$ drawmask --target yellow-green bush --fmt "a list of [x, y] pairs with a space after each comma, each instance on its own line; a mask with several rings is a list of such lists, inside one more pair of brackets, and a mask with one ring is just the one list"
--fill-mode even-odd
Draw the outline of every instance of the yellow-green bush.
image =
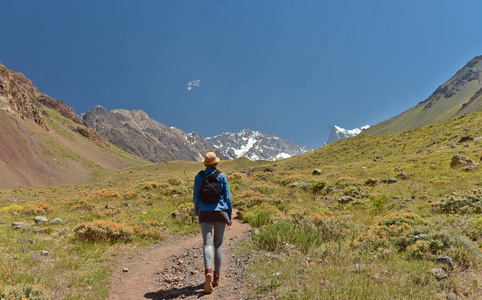
[[369, 197], [368, 203], [375, 209], [380, 212], [384, 211], [385, 209], [385, 204], [386, 204], [388, 200], [388, 196], [385, 194], [381, 194], [373, 193], [375, 194], [371, 194]]
[[308, 189], [314, 194], [319, 194], [323, 191], [327, 184], [326, 181], [322, 180], [320, 180], [311, 184]]
[[450, 213], [454, 214], [457, 213], [470, 214], [475, 213], [479, 214], [482, 213], [482, 189], [475, 189], [472, 191], [464, 194], [454, 193], [439, 201], [433, 204], [433, 211], [440, 213]]
[[172, 177], [167, 180], [170, 185], [174, 186], [178, 186], [182, 184], [183, 182], [180, 178], [174, 177]]
[[8, 206], [0, 209], [0, 213], [9, 213], [18, 212], [22, 210], [23, 208], [22, 206], [15, 204]]
[[265, 195], [270, 195], [274, 193], [278, 187], [265, 184], [256, 184], [258, 185], [253, 185], [250, 187], [252, 191], [258, 192]]
[[356, 178], [348, 176], [344, 176], [336, 179], [336, 185], [340, 187], [354, 186], [359, 184]]
[[99, 242], [104, 241], [113, 242], [131, 242], [134, 234], [134, 230], [130, 227], [125, 225], [103, 220], [93, 222], [83, 223], [77, 226], [74, 230], [76, 238], [80, 240], [84, 240], [90, 242]]
[[351, 186], [349, 187], [347, 187], [344, 191], [344, 195], [349, 196], [356, 197], [354, 198], [360, 199], [367, 198], [369, 195], [369, 189], [364, 187], [358, 186], [355, 187]]

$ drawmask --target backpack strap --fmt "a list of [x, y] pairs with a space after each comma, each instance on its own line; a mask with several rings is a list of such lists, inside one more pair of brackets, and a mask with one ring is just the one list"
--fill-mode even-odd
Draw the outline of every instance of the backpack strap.
[[199, 174], [201, 175], [203, 179], [207, 177], [208, 176], [214, 176], [212, 177], [217, 178], [221, 173], [221, 171], [217, 170], [209, 175], [204, 172], [204, 170], [203, 170], [198, 173]]

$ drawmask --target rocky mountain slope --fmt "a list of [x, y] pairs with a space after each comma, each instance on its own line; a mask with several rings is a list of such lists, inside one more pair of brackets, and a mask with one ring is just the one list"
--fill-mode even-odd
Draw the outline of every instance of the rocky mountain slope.
[[79, 183], [89, 180], [94, 173], [102, 168], [115, 169], [142, 162], [142, 160], [112, 147], [95, 131], [85, 126], [82, 120], [78, 118], [74, 111], [61, 101], [52, 98], [40, 92], [22, 73], [15, 72], [0, 64], [0, 188], [58, 184]]
[[87, 113], [82, 116], [84, 121], [118, 147], [152, 162], [170, 161], [175, 160], [201, 161], [206, 152], [213, 151], [223, 159], [232, 159], [240, 157], [246, 157], [252, 160], [276, 160], [304, 153], [311, 150], [306, 147], [297, 145], [291, 142], [272, 135], [246, 129], [236, 133], [223, 133], [214, 137], [206, 137], [196, 132], [188, 134], [177, 128], [169, 127], [150, 118], [145, 112], [138, 110], [131, 110], [117, 109], [110, 111], [100, 106], [96, 106]]
[[337, 140], [348, 138], [355, 136], [359, 134], [370, 127], [369, 125], [366, 125], [360, 128], [357, 128], [350, 130], [345, 129], [340, 127], [336, 125], [334, 125], [325, 144], [328, 144], [333, 142]]
[[171, 128], [152, 119], [144, 111], [138, 110], [131, 110], [117, 109], [110, 111], [100, 106], [96, 106], [83, 116], [84, 121], [107, 138], [112, 143], [128, 152], [139, 156], [151, 162], [157, 162], [175, 160], [199, 161], [203, 159], [204, 153], [213, 150], [204, 143], [195, 137], [175, 128]]
[[382, 134], [399, 132], [424, 126], [441, 123], [462, 115], [482, 110], [482, 56], [478, 56], [470, 61], [449, 80], [438, 88], [435, 91], [430, 97], [404, 112], [390, 119], [373, 126], [365, 131], [366, 134]]

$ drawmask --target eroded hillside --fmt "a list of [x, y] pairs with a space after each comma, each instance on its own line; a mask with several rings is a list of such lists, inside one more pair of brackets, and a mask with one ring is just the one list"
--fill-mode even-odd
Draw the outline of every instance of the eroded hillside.
[[0, 137], [0, 188], [76, 183], [85, 182], [91, 179], [95, 172], [105, 169], [116, 169], [144, 162], [140, 158], [126, 153], [109, 144], [94, 130], [85, 126], [82, 120], [76, 115], [74, 110], [68, 107], [61, 101], [52, 98], [40, 92], [23, 74], [12, 71], [0, 64], [0, 122], [1, 126]]

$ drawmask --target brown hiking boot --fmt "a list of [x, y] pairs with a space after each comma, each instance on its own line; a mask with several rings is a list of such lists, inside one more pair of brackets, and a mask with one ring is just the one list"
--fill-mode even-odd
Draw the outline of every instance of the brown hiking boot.
[[212, 269], [205, 269], [205, 278], [204, 289], [205, 293], [209, 294], [212, 293], [213, 289], [212, 281], [213, 279], [213, 274]]
[[213, 279], [213, 286], [215, 287], [219, 286], [220, 280], [220, 274], [217, 274], [216, 272], [212, 273], [214, 274]]

